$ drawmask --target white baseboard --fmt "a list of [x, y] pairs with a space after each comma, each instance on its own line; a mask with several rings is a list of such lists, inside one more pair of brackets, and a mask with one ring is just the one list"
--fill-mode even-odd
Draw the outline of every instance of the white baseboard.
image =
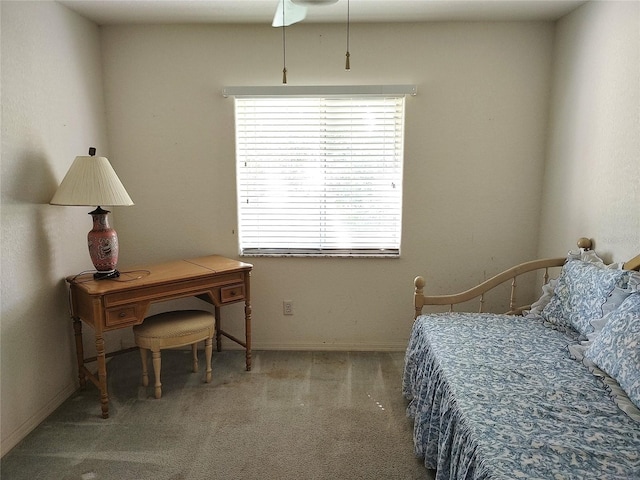
[[[303, 351], [347, 351], [370, 352], [394, 352], [405, 351], [407, 347], [406, 343], [360, 344], [349, 344], [311, 343], [299, 343], [294, 344], [290, 343], [283, 344], [254, 342], [252, 345], [252, 351], [263, 350]], [[242, 350], [243, 348], [237, 345], [223, 345], [223, 350]]]
[[[267, 343], [252, 343], [252, 351], [328, 351], [345, 352], [349, 351], [360, 352], [405, 352], [407, 347], [406, 343], [400, 344], [346, 344], [308, 343], [300, 344], [293, 344], [289, 343], [285, 344]], [[244, 351], [243, 347], [230, 341], [227, 342], [223, 341], [222, 347], [222, 351]], [[191, 346], [177, 347], [177, 350], [191, 351]], [[199, 345], [199, 353], [203, 350], [202, 345]], [[214, 356], [216, 352], [214, 344]]]
[[4, 456], [51, 414], [76, 391], [78, 387], [75, 381], [64, 388], [53, 398], [32, 416], [28, 419], [7, 437], [2, 439], [0, 446], [0, 457]]

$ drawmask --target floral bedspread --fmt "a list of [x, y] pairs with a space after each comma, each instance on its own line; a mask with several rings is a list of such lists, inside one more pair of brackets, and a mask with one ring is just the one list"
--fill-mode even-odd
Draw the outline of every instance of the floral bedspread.
[[414, 420], [414, 442], [416, 455], [424, 459], [425, 466], [436, 470], [436, 479], [640, 479], [640, 425], [621, 411], [612, 400], [604, 386], [585, 366], [569, 357], [566, 346], [575, 340], [567, 334], [544, 326], [542, 319], [490, 314], [455, 313], [419, 316], [414, 325], [405, 358], [403, 394], [410, 401], [406, 412]]

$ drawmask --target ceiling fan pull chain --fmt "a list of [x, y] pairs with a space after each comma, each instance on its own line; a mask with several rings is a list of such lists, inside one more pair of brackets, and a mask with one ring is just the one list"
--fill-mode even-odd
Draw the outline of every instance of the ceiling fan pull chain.
[[285, 12], [285, 8], [283, 7], [282, 17], [283, 17], [282, 35], [283, 47], [283, 73], [282, 82], [283, 84], [287, 84], [287, 80], [286, 57], [286, 31]]
[[350, 71], [350, 54], [349, 50], [350, 32], [350, 0], [347, 0], [347, 39], [346, 58], [345, 69], [346, 71]]

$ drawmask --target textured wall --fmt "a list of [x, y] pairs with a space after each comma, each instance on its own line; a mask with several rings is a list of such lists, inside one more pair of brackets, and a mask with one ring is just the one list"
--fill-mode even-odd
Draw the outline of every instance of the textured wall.
[[563, 247], [573, 238], [585, 235], [594, 239], [596, 250], [609, 261], [624, 261], [640, 253], [640, 2], [609, 1], [588, 3], [558, 23], [556, 38], [552, 108], [548, 157], [545, 173], [540, 251], [544, 255]]
[[9, 449], [53, 410], [75, 389], [77, 372], [64, 277], [92, 267], [87, 251], [86, 234], [91, 228], [91, 219], [84, 207], [52, 207], [48, 202], [76, 155], [85, 154], [91, 144], [101, 152], [106, 150], [106, 131], [98, 30], [96, 26], [54, 2], [2, 2], [1, 6], [2, 90], [2, 207], [1, 211], [2, 257], [1, 390], [2, 454]]

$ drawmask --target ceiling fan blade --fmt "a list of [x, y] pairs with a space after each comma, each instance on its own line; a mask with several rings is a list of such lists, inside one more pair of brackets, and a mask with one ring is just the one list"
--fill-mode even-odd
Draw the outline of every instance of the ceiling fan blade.
[[294, 4], [291, 0], [280, 0], [273, 19], [272, 26], [277, 27], [288, 26], [301, 21], [306, 17], [307, 10], [307, 6]]

